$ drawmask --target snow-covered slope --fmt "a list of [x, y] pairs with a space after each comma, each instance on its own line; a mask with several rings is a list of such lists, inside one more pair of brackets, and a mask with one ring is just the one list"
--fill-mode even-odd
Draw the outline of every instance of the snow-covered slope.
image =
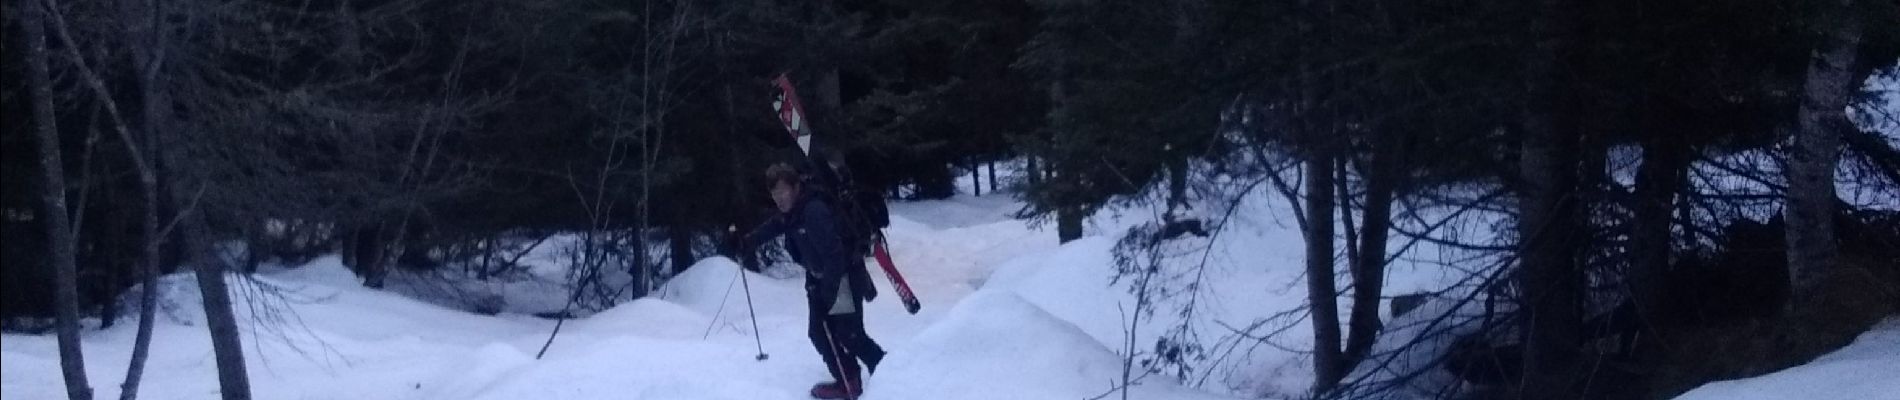
[[1677, 400], [1768, 400], [1781, 399], [1848, 400], [1873, 399], [1900, 400], [1900, 317], [1892, 317], [1877, 325], [1856, 339], [1852, 344], [1818, 358], [1807, 364], [1752, 378], [1710, 383], [1678, 397]]

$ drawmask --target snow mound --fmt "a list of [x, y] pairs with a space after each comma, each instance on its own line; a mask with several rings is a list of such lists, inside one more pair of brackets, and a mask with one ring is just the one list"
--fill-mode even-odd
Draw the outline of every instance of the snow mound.
[[1113, 237], [1091, 236], [1070, 242], [1053, 252], [1018, 258], [1005, 263], [985, 282], [985, 289], [1008, 291], [1041, 310], [1073, 325], [1091, 341], [1101, 346], [1118, 346], [1123, 341], [1126, 327], [1120, 309], [1132, 310], [1134, 306], [1124, 286], [1109, 286], [1113, 274], [1110, 250], [1114, 244]]
[[1900, 317], [1890, 317], [1859, 337], [1850, 345], [1820, 357], [1809, 363], [1758, 377], [1711, 383], [1679, 396], [1676, 400], [1740, 400], [1805, 399], [1818, 400], [1841, 399], [1900, 399]]
[[678, 339], [699, 339], [706, 334], [701, 328], [710, 323], [710, 316], [678, 304], [652, 298], [641, 298], [572, 322], [576, 332], [599, 333], [603, 335], [635, 335], [647, 337]]
[[[1019, 297], [1007, 292], [979, 291], [957, 306], [938, 324], [920, 333], [909, 345], [891, 352], [878, 374], [869, 381], [866, 398], [918, 398], [930, 395], [948, 395], [942, 399], [1059, 398], [1086, 398], [1106, 391], [1120, 375], [1120, 358], [1079, 329]], [[1002, 364], [996, 360], [1014, 360]]]
[[[717, 316], [721, 319], [748, 319], [745, 288], [749, 286], [754, 309], [761, 315], [787, 315], [800, 316], [804, 315], [803, 290], [800, 281], [779, 279], [742, 269], [736, 262], [724, 257], [712, 257], [701, 260], [672, 278], [660, 292], [659, 296], [667, 301], [709, 316]], [[741, 270], [745, 275], [745, 282], [740, 281]]]
[[[942, 321], [920, 333], [902, 348], [894, 349], [867, 384], [866, 399], [932, 398], [937, 399], [1072, 399], [1096, 397], [1114, 388], [1121, 377], [1122, 358], [1080, 329], [1015, 294], [1005, 291], [985, 290], [974, 293], [950, 311]], [[1214, 398], [1160, 385], [1143, 385], [1133, 389], [1142, 398]]]

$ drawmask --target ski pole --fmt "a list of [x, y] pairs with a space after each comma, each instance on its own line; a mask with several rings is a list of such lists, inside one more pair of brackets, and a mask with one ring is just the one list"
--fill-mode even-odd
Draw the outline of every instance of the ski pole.
[[[762, 342], [757, 324], [756, 315], [749, 288], [749, 281], [746, 277], [744, 266], [742, 265], [738, 272], [745, 292], [748, 309], [748, 315], [754, 330], [755, 345], [759, 353], [754, 359], [761, 361], [768, 359], [769, 356], [763, 351]], [[729, 225], [728, 230], [729, 234], [736, 234], [736, 225]]]
[[[722, 296], [721, 301], [707, 327], [702, 335], [702, 340], [708, 338], [713, 327], [717, 325], [719, 318], [723, 315], [723, 311], [730, 294], [731, 284], [739, 280], [737, 275], [735, 278], [729, 281], [728, 287]], [[738, 271], [739, 275], [743, 275], [743, 271]]]

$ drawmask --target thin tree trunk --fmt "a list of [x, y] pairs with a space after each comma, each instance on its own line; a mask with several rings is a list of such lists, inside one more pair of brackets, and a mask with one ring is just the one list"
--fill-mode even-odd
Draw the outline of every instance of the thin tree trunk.
[[[224, 274], [228, 268], [217, 254], [208, 233], [207, 219], [204, 212], [180, 209], [176, 221], [179, 235], [177, 239], [185, 252], [184, 262], [192, 265], [203, 300], [207, 328], [212, 340], [214, 356], [217, 365], [222, 398], [226, 400], [251, 399], [251, 394], [240, 336]], [[171, 116], [167, 111], [173, 107], [170, 91], [158, 86], [157, 68], [162, 65], [169, 49], [163, 46], [133, 46], [135, 61], [141, 68], [145, 94], [144, 102], [148, 117], [156, 118], [148, 123], [148, 133], [157, 134], [165, 133]], [[177, 205], [196, 204], [207, 182], [194, 171], [180, 169], [167, 176], [181, 177], [166, 187], [171, 201]], [[187, 149], [175, 145], [150, 148], [150, 153], [156, 156], [152, 161], [168, 169], [186, 165]], [[162, 140], [151, 136], [149, 143], [187, 143], [182, 140]], [[154, 167], [154, 176], [163, 175], [159, 167]]]
[[478, 281], [485, 281], [488, 279], [492, 265], [494, 252], [500, 247], [500, 239], [491, 237], [479, 240], [479, 251], [481, 251], [481, 260], [477, 268], [476, 274]]
[[66, 185], [56, 117], [53, 104], [45, 29], [47, 4], [35, 0], [20, 3], [21, 21], [28, 43], [28, 74], [32, 93], [41, 173], [41, 200], [44, 210], [42, 215], [48, 246], [49, 265], [54, 269], [58, 351], [60, 355], [62, 372], [69, 400], [92, 399], [92, 391], [87, 380], [79, 335], [77, 275], [74, 244], [65, 197]]
[[1336, 224], [1341, 241], [1344, 245], [1344, 258], [1349, 274], [1354, 274], [1359, 268], [1358, 264], [1362, 259], [1358, 257], [1359, 249], [1358, 226], [1355, 221], [1353, 209], [1353, 197], [1350, 186], [1351, 175], [1346, 155], [1342, 154], [1334, 159], [1334, 180], [1335, 198], [1338, 220]]
[[160, 104], [166, 99], [158, 86], [158, 75], [163, 66], [163, 56], [166, 43], [166, 30], [157, 28], [162, 21], [162, 12], [155, 1], [148, 1], [151, 28], [148, 36], [152, 43], [150, 55], [141, 58], [140, 84], [144, 93], [146, 122], [141, 144], [126, 143], [128, 151], [145, 153], [133, 161], [138, 170], [141, 192], [145, 204], [141, 228], [145, 242], [141, 264], [143, 289], [140, 299], [140, 315], [133, 350], [121, 388], [121, 400], [131, 400], [136, 398], [149, 352], [155, 317], [158, 274], [159, 251], [163, 240], [158, 229], [158, 188], [156, 174], [152, 165], [142, 160], [153, 160], [161, 127], [157, 121], [170, 121]]
[[[139, 176], [141, 193], [145, 202], [141, 230], [144, 243], [140, 263], [142, 291], [140, 297], [140, 312], [135, 341], [125, 380], [121, 386], [121, 399], [130, 400], [136, 397], [145, 363], [148, 355], [154, 326], [160, 253], [164, 241], [158, 228], [158, 190], [156, 178], [149, 165], [139, 164]], [[154, 133], [149, 129], [144, 133], [146, 145], [138, 147], [128, 146], [128, 151], [136, 151], [140, 148], [151, 149]]]
[[1576, 363], [1581, 325], [1580, 294], [1581, 275], [1572, 253], [1576, 225], [1577, 137], [1560, 117], [1565, 112], [1560, 88], [1562, 51], [1567, 45], [1569, 11], [1573, 8], [1570, 0], [1544, 0], [1532, 27], [1536, 43], [1527, 61], [1526, 79], [1528, 102], [1524, 111], [1520, 163], [1522, 187], [1519, 224], [1519, 277], [1525, 300], [1524, 373], [1520, 388], [1525, 398], [1555, 399], [1571, 397], [1570, 385]]
[[1383, 294], [1383, 279], [1385, 274], [1386, 248], [1389, 236], [1391, 210], [1398, 173], [1394, 157], [1403, 149], [1376, 148], [1369, 161], [1366, 176], [1366, 191], [1362, 214], [1362, 226], [1356, 255], [1359, 259], [1353, 263], [1354, 296], [1345, 355], [1349, 364], [1361, 363], [1369, 353], [1382, 326], [1378, 311]]
[[[635, 298], [644, 297], [651, 282], [656, 274], [651, 270], [655, 263], [650, 262], [644, 232], [637, 231], [627, 237], [633, 262], [629, 271], [633, 278], [630, 283], [632, 290], [631, 296]], [[611, 244], [605, 244], [602, 246], [611, 246]], [[614, 301], [609, 298], [605, 301]], [[602, 260], [603, 266], [606, 261]]]
[[1326, 132], [1321, 130], [1336, 126], [1322, 110], [1319, 96], [1327, 85], [1314, 71], [1317, 67], [1311, 64], [1322, 62], [1318, 54], [1328, 40], [1317, 33], [1317, 26], [1329, 17], [1327, 9], [1306, 0], [1302, 0], [1295, 6], [1306, 14], [1296, 22], [1296, 51], [1300, 56], [1296, 66], [1297, 73], [1294, 85], [1297, 101], [1294, 111], [1296, 128], [1306, 139], [1310, 153], [1305, 155], [1303, 171], [1305, 175], [1304, 208], [1305, 272], [1307, 276], [1309, 312], [1314, 335], [1313, 358], [1315, 378], [1312, 393], [1317, 397], [1332, 391], [1345, 374], [1339, 319], [1334, 247], [1335, 233], [1335, 158], [1339, 157], [1340, 147], [1331, 140], [1337, 130]]
[[[100, 135], [96, 127], [98, 117], [87, 118], [87, 135], [81, 156], [76, 184], [78, 188], [75, 201], [68, 205], [72, 212], [69, 221], [71, 240], [75, 247], [75, 266], [81, 263], [107, 266], [105, 280], [111, 292], [122, 286], [125, 277], [123, 269], [117, 267], [122, 259], [121, 254], [117, 249], [102, 250], [95, 247], [89, 251], [79, 249], [79, 244], [86, 243], [87, 212], [94, 181], [92, 163], [96, 143]], [[123, 222], [115, 219], [108, 226], [100, 228], [98, 234], [101, 238], [94, 243], [112, 243], [123, 242]], [[106, 330], [113, 326], [120, 312], [117, 301], [104, 301], [101, 305], [100, 317], [101, 321], [100, 330]], [[98, 298], [117, 300], [117, 293], [108, 293]], [[111, 194], [109, 185], [97, 185]]]
[[1333, 160], [1329, 154], [1315, 156], [1306, 162], [1306, 195], [1307, 229], [1305, 233], [1306, 270], [1309, 306], [1314, 335], [1314, 370], [1316, 375], [1314, 393], [1324, 393], [1331, 390], [1340, 380], [1344, 372], [1342, 355], [1340, 351], [1341, 339], [1337, 301], [1338, 294], [1334, 273], [1334, 247]]
[[1839, 251], [1834, 234], [1834, 209], [1837, 198], [1833, 175], [1838, 163], [1841, 131], [1852, 128], [1844, 114], [1849, 95], [1857, 88], [1852, 71], [1861, 34], [1861, 20], [1853, 11], [1853, 0], [1825, 0], [1817, 3], [1821, 16], [1835, 17], [1819, 47], [1815, 49], [1809, 63], [1799, 114], [1799, 130], [1788, 161], [1786, 220], [1787, 255], [1792, 289], [1791, 304], [1800, 304], [1815, 297], [1816, 281], [1838, 263]]
[[223, 400], [245, 400], [251, 398], [242, 345], [224, 273], [225, 269], [222, 261], [214, 255], [204, 231], [204, 217], [202, 212], [194, 212], [181, 224], [182, 234], [179, 240], [185, 241], [190, 257], [186, 258], [194, 268], [197, 282], [203, 298], [208, 330], [212, 340], [214, 357], [217, 365], [221, 395]]
[[973, 158], [970, 165], [971, 169], [971, 175], [974, 193], [974, 196], [980, 197], [982, 193], [982, 185], [980, 173], [980, 163]]
[[988, 163], [988, 178], [990, 186], [993, 192], [998, 190], [998, 186], [996, 176], [996, 161], [992, 161]]

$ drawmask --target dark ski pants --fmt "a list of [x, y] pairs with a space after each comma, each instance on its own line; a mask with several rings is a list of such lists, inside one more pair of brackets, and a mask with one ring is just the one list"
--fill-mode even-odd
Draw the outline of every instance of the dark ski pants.
[[873, 373], [885, 355], [885, 351], [867, 335], [864, 329], [861, 301], [857, 312], [834, 315], [825, 315], [829, 307], [812, 309], [808, 334], [814, 346], [825, 362], [828, 371], [835, 380], [857, 390], [863, 390], [859, 361]]

